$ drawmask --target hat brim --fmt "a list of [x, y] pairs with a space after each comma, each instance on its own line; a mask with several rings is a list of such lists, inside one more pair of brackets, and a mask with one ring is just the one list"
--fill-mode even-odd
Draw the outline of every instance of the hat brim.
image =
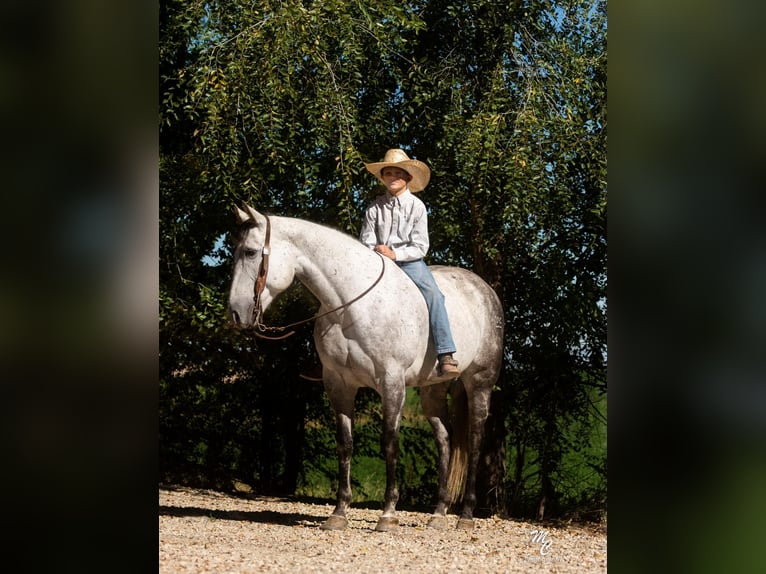
[[385, 183], [382, 178], [381, 171], [386, 167], [395, 167], [407, 171], [413, 179], [407, 184], [411, 192], [417, 192], [423, 190], [428, 184], [430, 180], [430, 170], [426, 164], [418, 160], [406, 160], [398, 162], [378, 162], [365, 164], [366, 169], [376, 177], [381, 183]]

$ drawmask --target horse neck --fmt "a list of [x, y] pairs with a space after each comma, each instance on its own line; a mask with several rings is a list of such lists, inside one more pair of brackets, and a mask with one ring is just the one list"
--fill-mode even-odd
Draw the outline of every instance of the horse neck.
[[352, 237], [314, 223], [295, 219], [295, 223], [287, 234], [293, 247], [297, 252], [295, 274], [298, 280], [311, 291], [320, 302], [327, 306], [338, 306], [348, 301], [369, 287], [379, 275], [381, 267], [380, 257], [375, 255]]

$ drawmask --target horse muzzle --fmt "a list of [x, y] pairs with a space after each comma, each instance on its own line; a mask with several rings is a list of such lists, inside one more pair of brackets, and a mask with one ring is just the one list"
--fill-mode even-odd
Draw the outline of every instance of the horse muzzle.
[[257, 305], [252, 304], [245, 310], [236, 310], [230, 307], [228, 312], [230, 324], [242, 330], [251, 329], [256, 325], [260, 314]]

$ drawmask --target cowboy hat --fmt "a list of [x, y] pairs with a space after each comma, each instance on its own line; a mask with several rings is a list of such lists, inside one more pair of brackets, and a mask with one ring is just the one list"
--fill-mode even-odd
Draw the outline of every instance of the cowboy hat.
[[384, 183], [381, 172], [386, 167], [396, 167], [406, 171], [412, 178], [407, 185], [411, 192], [417, 192], [423, 190], [427, 185], [430, 179], [430, 168], [424, 163], [417, 160], [410, 159], [404, 151], [400, 149], [389, 149], [385, 155], [383, 161], [379, 162], [365, 164], [366, 169], [376, 177], [380, 181]]

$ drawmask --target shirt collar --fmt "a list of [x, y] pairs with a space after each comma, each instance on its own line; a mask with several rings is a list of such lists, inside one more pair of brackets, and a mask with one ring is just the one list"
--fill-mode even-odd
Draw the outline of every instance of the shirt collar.
[[403, 192], [397, 196], [392, 195], [387, 189], [386, 192], [386, 204], [391, 205], [401, 205], [405, 201], [406, 201], [411, 194], [409, 188], [408, 188]]

